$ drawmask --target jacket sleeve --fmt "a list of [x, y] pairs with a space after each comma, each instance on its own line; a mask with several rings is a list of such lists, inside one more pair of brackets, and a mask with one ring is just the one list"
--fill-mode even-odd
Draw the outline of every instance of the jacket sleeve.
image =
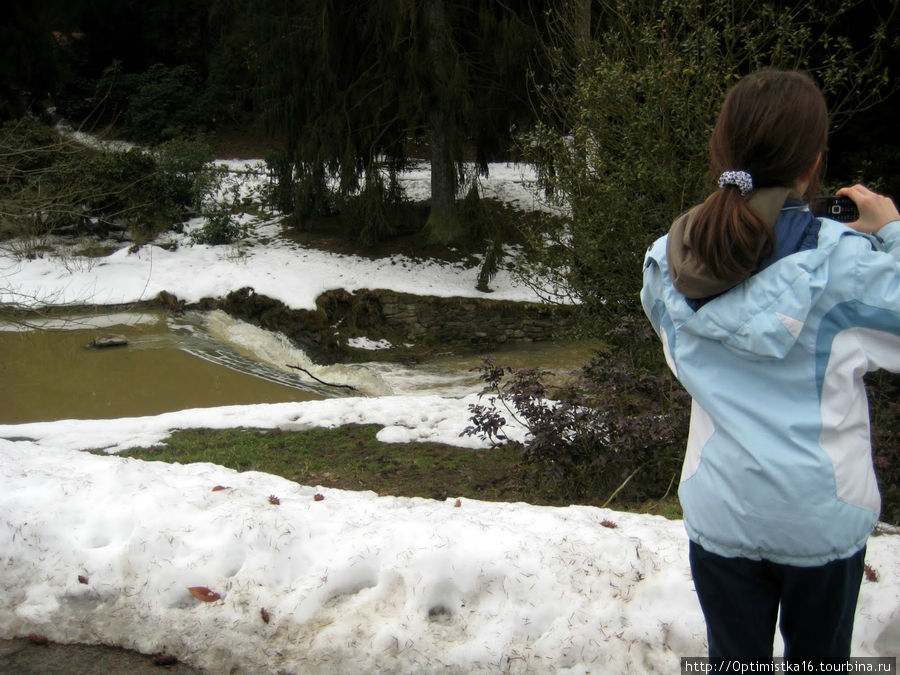
[[658, 337], [661, 331], [660, 321], [661, 297], [664, 291], [663, 276], [664, 272], [661, 268], [660, 259], [664, 254], [666, 237], [662, 237], [649, 248], [644, 258], [643, 281], [640, 297], [643, 309]]
[[881, 243], [883, 250], [891, 255], [900, 262], [900, 220], [890, 222], [881, 228], [877, 234], [877, 238]]
[[678, 371], [673, 358], [674, 350], [675, 331], [672, 319], [667, 312], [664, 298], [666, 294], [677, 293], [671, 285], [668, 275], [665, 256], [667, 237], [663, 236], [652, 245], [645, 256], [643, 272], [643, 283], [640, 297], [643, 309], [657, 335], [661, 341], [666, 362], [677, 378]]
[[900, 373], [900, 221], [894, 221], [884, 226], [876, 235], [878, 244], [874, 250], [867, 248], [857, 253], [852, 272], [855, 276], [856, 310], [856, 326], [860, 328], [857, 334], [861, 346], [869, 357], [869, 370], [881, 368]]

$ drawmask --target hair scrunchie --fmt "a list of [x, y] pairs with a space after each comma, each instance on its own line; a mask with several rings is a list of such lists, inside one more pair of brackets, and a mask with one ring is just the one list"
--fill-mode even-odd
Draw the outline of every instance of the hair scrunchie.
[[730, 170], [722, 173], [718, 180], [719, 187], [722, 188], [731, 185], [738, 187], [743, 197], [745, 197], [754, 190], [752, 176], [748, 172], [739, 170], [737, 171]]

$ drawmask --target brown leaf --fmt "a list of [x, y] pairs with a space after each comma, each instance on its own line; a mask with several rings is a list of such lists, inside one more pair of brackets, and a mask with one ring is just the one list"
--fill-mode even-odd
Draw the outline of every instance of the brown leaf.
[[457, 508], [461, 507], [462, 503], [461, 504], [461, 499], [456, 499], [455, 504], [454, 502], [454, 507], [458, 507]]
[[271, 494], [268, 498], [269, 503], [275, 505], [280, 505], [280, 499], [276, 496]]
[[614, 529], [618, 527], [616, 523], [612, 521], [608, 520], [603, 520], [601, 523], [602, 526], [607, 528]]
[[78, 579], [79, 583], [84, 584], [88, 584], [89, 580], [87, 576], [83, 575], [78, 575]]
[[45, 646], [49, 644], [49, 640], [46, 636], [39, 634], [35, 633], [27, 634], [27, 640], [32, 644], [38, 645]]
[[262, 619], [267, 625], [270, 621], [270, 615], [266, 608], [261, 608], [260, 613]]
[[864, 567], [864, 573], [867, 580], [871, 582], [878, 582], [878, 575], [875, 569], [871, 567], [867, 562]]
[[188, 589], [192, 596], [201, 601], [206, 602], [213, 602], [220, 599], [222, 597], [217, 593], [204, 586], [196, 586], [194, 587], [189, 587]]
[[314, 500], [317, 501], [321, 501], [325, 499], [324, 495], [320, 493], [316, 493], [314, 496]]
[[226, 486], [218, 485], [214, 487], [213, 486], [212, 491], [220, 491], [232, 489], [228, 486]]

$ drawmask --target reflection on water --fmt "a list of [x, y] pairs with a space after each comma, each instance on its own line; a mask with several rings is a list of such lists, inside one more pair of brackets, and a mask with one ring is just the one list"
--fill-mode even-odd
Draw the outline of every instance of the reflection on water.
[[[0, 324], [0, 424], [68, 418], [107, 418], [147, 415], [195, 407], [309, 400], [345, 395], [379, 396], [392, 394], [460, 396], [482, 389], [474, 368], [482, 363], [481, 357], [444, 355], [424, 364], [412, 366], [377, 361], [378, 352], [373, 350], [371, 363], [319, 366], [285, 337], [256, 327], [219, 312], [193, 313], [167, 318], [161, 311], [52, 319], [26, 331], [16, 324]], [[491, 353], [503, 365], [567, 372], [589, 359], [597, 345], [589, 341], [520, 345]], [[104, 349], [87, 348], [94, 339], [112, 334], [124, 335], [129, 345]], [[324, 386], [321, 381], [343, 387]]]

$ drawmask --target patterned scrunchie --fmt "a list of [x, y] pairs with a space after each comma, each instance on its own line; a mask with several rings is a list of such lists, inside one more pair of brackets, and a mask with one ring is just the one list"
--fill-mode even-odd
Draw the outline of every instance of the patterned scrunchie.
[[734, 171], [730, 170], [722, 173], [718, 180], [719, 187], [723, 188], [729, 185], [733, 185], [739, 188], [742, 196], [745, 197], [754, 190], [752, 177], [747, 171]]

